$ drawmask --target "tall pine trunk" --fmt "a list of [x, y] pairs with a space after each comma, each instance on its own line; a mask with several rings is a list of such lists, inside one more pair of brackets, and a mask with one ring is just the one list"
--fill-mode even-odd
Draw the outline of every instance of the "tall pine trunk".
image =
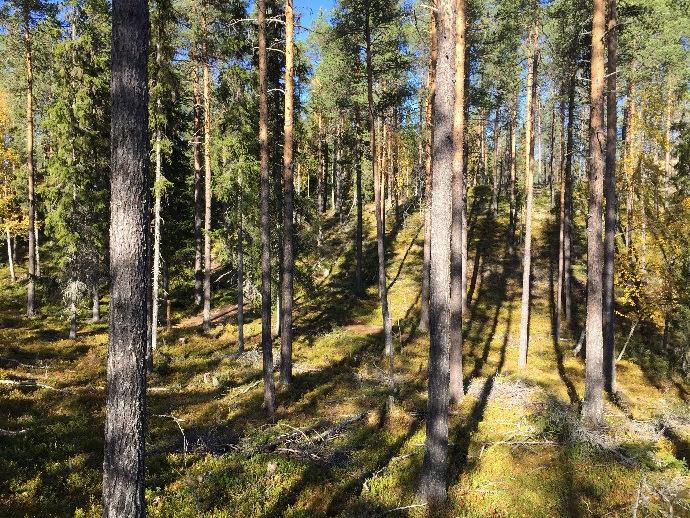
[[522, 289], [521, 315], [518, 356], [518, 368], [525, 368], [527, 361], [529, 334], [531, 274], [532, 219], [533, 205], [534, 155], [535, 142], [534, 117], [535, 107], [537, 103], [537, 65], [539, 56], [538, 43], [538, 31], [536, 23], [530, 31], [530, 53], [528, 61], [527, 96], [525, 121], [526, 165], [525, 171], [526, 175], [525, 185], [526, 195], [525, 218], [525, 228]]
[[259, 134], [260, 156], [260, 194], [261, 216], [261, 268], [262, 272], [261, 293], [261, 336], [263, 363], [264, 389], [264, 405], [267, 412], [269, 421], [273, 421], [275, 417], [275, 384], [273, 374], [273, 360], [271, 326], [271, 273], [270, 254], [269, 161], [268, 136], [268, 105], [266, 28], [266, 0], [258, 0], [258, 50], [259, 72]]
[[243, 248], [244, 232], [243, 203], [243, 190], [242, 179], [240, 175], [238, 182], [238, 221], [236, 250], [237, 262], [237, 307], [238, 351], [240, 354], [244, 352], [244, 252]]
[[368, 0], [366, 4], [365, 27], [365, 43], [367, 82], [367, 92], [370, 144], [374, 182], [374, 188], [378, 265], [378, 288], [381, 306], [385, 347], [384, 352], [388, 362], [389, 387], [390, 391], [388, 401], [389, 407], [392, 402], [394, 387], [394, 354], [392, 336], [392, 324], [388, 304], [388, 290], [386, 277], [385, 238], [382, 190], [382, 178], [376, 160], [377, 152], [374, 106], [371, 31], [370, 21], [371, 7]]
[[495, 218], [498, 212], [499, 191], [500, 189], [499, 164], [499, 153], [500, 109], [500, 103], [498, 99], [496, 105], [493, 130], [493, 142], [494, 146], [493, 153], [493, 163], [492, 167], [493, 171], [492, 178], [493, 176], [492, 191], [492, 213]]
[[428, 331], [429, 321], [429, 285], [431, 246], [431, 209], [432, 187], [432, 158], [433, 136], [433, 104], [435, 88], [435, 79], [437, 55], [436, 40], [436, 11], [432, 10], [430, 16], [430, 49], [429, 66], [427, 80], [427, 101], [425, 117], [426, 138], [425, 147], [425, 173], [424, 196], [425, 216], [424, 223], [425, 227], [421, 287], [421, 304], [419, 329], [424, 332]]
[[[151, 334], [150, 350], [148, 356], [148, 367], [150, 372], [153, 366], [153, 355], [157, 348], [158, 323], [159, 315], [159, 284], [160, 264], [161, 260], [160, 253], [161, 229], [161, 195], [162, 167], [161, 132], [159, 117], [161, 108], [160, 95], [157, 94], [154, 118], [155, 130], [155, 162], [154, 197], [154, 227], [152, 293], [152, 311], [150, 336]], [[161, 32], [159, 27], [159, 32], [156, 44], [156, 61], [159, 68], [160, 66], [161, 57], [160, 46]]]
[[453, 150], [452, 173], [452, 199], [450, 277], [450, 313], [449, 334], [450, 338], [449, 395], [451, 404], [457, 404], [461, 402], [464, 394], [463, 385], [462, 356], [463, 346], [462, 326], [463, 314], [462, 285], [462, 263], [463, 217], [465, 198], [464, 193], [465, 189], [463, 171], [464, 167], [465, 111], [465, 37], [466, 23], [465, 0], [455, 0], [455, 68], [452, 146]]
[[560, 338], [563, 305], [564, 271], [564, 248], [565, 226], [565, 172], [564, 168], [565, 150], [565, 104], [563, 99], [560, 100], [560, 150], [559, 173], [559, 231], [558, 254], [558, 272], [556, 302], [555, 342], [559, 344]]
[[453, 138], [454, 85], [456, 12], [461, 10], [454, 0], [438, 0], [437, 24], [438, 60], [433, 118], [435, 122], [433, 146], [433, 168], [431, 213], [433, 250], [431, 257], [430, 284], [430, 342], [428, 372], [428, 398], [427, 405], [425, 450], [418, 493], [421, 500], [433, 505], [445, 501], [447, 494], [449, 378], [451, 250], [452, 196], [453, 163], [454, 159]]
[[201, 88], [199, 73], [199, 63], [194, 55], [192, 72], [193, 92], [193, 127], [192, 146], [194, 177], [194, 223], [195, 251], [194, 274], [195, 278], [194, 291], [194, 304], [198, 307], [202, 305], [203, 297], [203, 226], [204, 204], [204, 177], [202, 168], [200, 147], [202, 128], [202, 111]]
[[37, 275], [37, 262], [35, 214], [34, 162], [34, 132], [33, 109], [33, 66], [32, 39], [30, 29], [30, 6], [25, 2], [23, 11], [24, 21], [23, 33], [24, 43], [25, 63], [27, 79], [26, 90], [26, 140], [27, 154], [28, 210], [28, 274], [27, 297], [27, 316], [31, 317], [35, 316], [35, 279]]
[[603, 183], [605, 172], [605, 160], [606, 128], [604, 116], [605, 99], [604, 94], [605, 73], [604, 54], [604, 42], [606, 27], [606, 0], [594, 0], [592, 24], [591, 75], [590, 97], [591, 101], [590, 122], [588, 223], [587, 234], [587, 299], [585, 393], [582, 411], [583, 420], [589, 424], [600, 425], [603, 420], [603, 400], [604, 378], [603, 373], [602, 294], [602, 268], [604, 260], [604, 249], [602, 239], [602, 221]]
[[360, 148], [359, 129], [359, 112], [356, 113], [355, 130], [354, 157], [355, 175], [356, 219], [355, 254], [356, 258], [355, 285], [355, 293], [359, 296], [364, 296], [363, 265], [363, 210], [362, 187], [362, 174]]
[[150, 253], [149, 234], [150, 204], [147, 66], [149, 28], [148, 4], [142, 0], [114, 0], [112, 9], [111, 149], [110, 260], [111, 293], [109, 339], [107, 366], [107, 384], [103, 478], [103, 517], [143, 517], [145, 513], [144, 482], [146, 397], [146, 378], [145, 359], [148, 321], [147, 312], [150, 291], [149, 258]]
[[211, 312], [211, 208], [212, 200], [211, 177], [211, 83], [207, 36], [207, 24], [205, 18], [202, 18], [204, 34], [203, 59], [203, 90], [204, 112], [204, 267], [203, 290], [203, 332], [210, 332]]
[[572, 170], [574, 147], [574, 124], [576, 81], [576, 72], [573, 70], [570, 80], [568, 95], [568, 114], [566, 148], [564, 175], [565, 189], [565, 198], [563, 258], [564, 269], [563, 274], [563, 293], [566, 322], [574, 332], [575, 326], [572, 298], [572, 281], [573, 277], [572, 266], [572, 240], [573, 218], [572, 183]]
[[293, 244], [293, 127], [294, 67], [293, 63], [294, 47], [294, 25], [293, 0], [285, 0], [285, 36], [286, 40], [285, 59], [285, 91], [284, 114], [283, 179], [283, 268], [281, 292], [282, 302], [281, 307], [282, 313], [278, 316], [282, 319], [281, 348], [280, 382], [289, 387], [292, 381], [292, 339], [293, 273], [294, 265]]
[[607, 55], [607, 114], [606, 165], [604, 181], [604, 193], [606, 202], [605, 219], [604, 261], [603, 280], [603, 329], [604, 351], [604, 368], [605, 388], [611, 394], [615, 393], [616, 387], [614, 326], [615, 322], [614, 266], [615, 254], [615, 237], [617, 228], [617, 197], [615, 179], [616, 159], [617, 123], [617, 29], [616, 0], [608, 0]]

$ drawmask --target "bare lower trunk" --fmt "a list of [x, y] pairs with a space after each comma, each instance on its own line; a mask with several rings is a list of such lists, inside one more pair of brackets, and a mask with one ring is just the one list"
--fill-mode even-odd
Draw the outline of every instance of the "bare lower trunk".
[[244, 234], [242, 185], [240, 181], [239, 189], [238, 212], [238, 230], [236, 250], [237, 258], [237, 314], [238, 342], [238, 353], [244, 353], [244, 300], [243, 296], [244, 284], [244, 259], [243, 244]]
[[451, 249], [453, 153], [453, 128], [454, 86], [456, 11], [465, 11], [452, 0], [438, 0], [437, 28], [438, 50], [437, 88], [433, 104], [435, 124], [433, 146], [433, 168], [431, 217], [432, 221], [432, 240], [435, 244], [431, 258], [430, 289], [430, 327], [431, 333], [428, 369], [428, 398], [427, 405], [425, 450], [418, 493], [420, 499], [433, 505], [446, 501], [447, 493], [448, 438], [450, 314]]
[[96, 322], [100, 321], [100, 306], [99, 299], [100, 299], [99, 295], [98, 286], [95, 281], [92, 290], [92, 322]]
[[603, 329], [604, 351], [604, 370], [605, 388], [611, 394], [615, 393], [616, 389], [614, 324], [615, 320], [614, 268], [615, 252], [615, 237], [617, 229], [617, 198], [615, 181], [616, 158], [617, 118], [616, 70], [617, 64], [617, 33], [616, 0], [608, 0], [609, 14], [607, 32], [608, 57], [607, 62], [607, 124], [606, 157], [604, 184], [604, 192], [606, 202], [603, 283]]
[[144, 479], [146, 412], [146, 378], [145, 359], [148, 321], [147, 312], [150, 289], [149, 261], [150, 249], [149, 234], [150, 204], [147, 68], [149, 18], [147, 2], [140, 0], [115, 0], [112, 9], [111, 152], [110, 261], [111, 296], [108, 357], [103, 478], [103, 517], [145, 517]]
[[493, 142], [494, 146], [493, 153], [493, 172], [492, 195], [492, 213], [495, 217], [498, 211], [499, 191], [500, 187], [499, 166], [499, 143], [500, 119], [499, 121], [500, 113], [500, 104], [497, 102], [495, 113], [493, 131]]
[[69, 339], [76, 339], [77, 335], [77, 304], [73, 299], [70, 303], [70, 324]]
[[531, 276], [531, 256], [533, 197], [534, 159], [535, 136], [534, 127], [534, 112], [537, 101], [537, 63], [539, 58], [537, 25], [532, 28], [530, 36], [532, 46], [528, 62], [530, 67], [527, 80], [527, 97], [525, 121], [526, 161], [526, 175], [525, 186], [526, 196], [525, 219], [525, 228], [522, 289], [521, 316], [518, 359], [518, 368], [525, 368], [527, 361], [529, 334], [530, 304]]
[[271, 275], [270, 252], [269, 163], [268, 134], [268, 107], [266, 25], [266, 0], [258, 0], [258, 47], [259, 69], [259, 133], [260, 155], [260, 192], [261, 214], [261, 268], [262, 272], [261, 293], [261, 338], [263, 362], [264, 390], [264, 405], [268, 416], [268, 420], [272, 422], [275, 418], [275, 384], [273, 374], [273, 360], [271, 326]]
[[591, 80], [590, 94], [591, 98], [590, 124], [588, 225], [587, 282], [586, 362], [585, 379], [585, 394], [582, 411], [583, 421], [597, 426], [603, 422], [603, 391], [604, 387], [603, 364], [602, 305], [602, 268], [604, 257], [602, 234], [603, 181], [605, 172], [605, 156], [606, 128], [604, 116], [604, 87], [605, 77], [604, 54], [605, 18], [605, 0], [594, 0], [593, 9], [592, 35]]
[[513, 244], [515, 237], [515, 232], [517, 224], [517, 188], [516, 165], [516, 135], [517, 111], [518, 97], [516, 93], [516, 99], [511, 108], [511, 113], [509, 126], [510, 150], [510, 202], [509, 225], [509, 251], [512, 256], [513, 250]]
[[464, 397], [462, 362], [463, 341], [462, 330], [463, 311], [462, 288], [462, 253], [464, 198], [464, 170], [465, 95], [465, 29], [466, 23], [465, 0], [456, 0], [455, 41], [455, 71], [452, 145], [453, 151], [452, 174], [452, 198], [450, 276], [450, 311], [449, 334], [450, 339], [449, 390], [450, 404], [459, 404]]
[[8, 263], [11, 281], [12, 283], [16, 282], [16, 277], [15, 273], [13, 256], [12, 243], [10, 231], [8, 226], [6, 226], [6, 241], [7, 247]]

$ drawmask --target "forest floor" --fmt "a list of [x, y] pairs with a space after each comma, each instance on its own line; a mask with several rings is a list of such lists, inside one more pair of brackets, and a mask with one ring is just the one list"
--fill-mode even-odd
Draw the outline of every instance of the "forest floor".
[[[210, 337], [202, 334], [192, 313], [177, 310], [173, 329], [162, 333], [148, 392], [147, 499], [150, 516], [238, 516], [422, 516], [426, 509], [415, 504], [415, 490], [423, 454], [428, 336], [418, 331], [423, 217], [410, 206], [397, 223], [390, 217], [388, 275], [395, 347], [396, 390], [394, 410], [384, 415], [388, 386], [383, 367], [373, 219], [367, 214], [367, 296], [360, 300], [351, 295], [354, 226], [327, 224], [323, 249], [298, 263], [299, 274], [313, 284], [298, 293], [294, 353], [294, 385], [278, 392], [277, 424], [267, 424], [262, 408], [260, 321], [251, 313], [245, 330], [247, 353], [237, 355], [234, 319], [220, 318]], [[470, 313], [464, 325], [466, 398], [450, 417], [450, 487], [446, 516], [631, 516], [690, 516], [690, 387], [647, 362], [622, 360], [618, 365], [619, 398], [606, 401], [606, 426], [597, 432], [581, 428], [577, 413], [583, 394], [584, 362], [572, 354], [572, 334], [555, 344], [553, 338], [554, 216], [548, 212], [548, 195], [539, 195], [535, 217], [535, 259], [528, 367], [518, 373], [516, 363], [519, 328], [521, 263], [508, 249], [506, 220], [493, 218], [481, 192], [471, 201], [469, 264]], [[107, 320], [83, 326], [76, 340], [67, 340], [67, 320], [58, 306], [43, 306], [40, 318], [29, 320], [22, 316], [23, 289], [10, 284], [3, 268], [0, 280], [0, 516], [98, 516], [100, 501]], [[219, 315], [234, 312], [218, 299]]]

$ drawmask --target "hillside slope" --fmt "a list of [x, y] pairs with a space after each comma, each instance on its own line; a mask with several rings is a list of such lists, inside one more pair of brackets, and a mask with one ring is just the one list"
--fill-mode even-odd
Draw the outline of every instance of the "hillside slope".
[[[262, 411], [261, 360], [258, 350], [260, 323], [253, 313], [245, 330], [248, 352], [237, 356], [233, 318], [219, 318], [212, 337], [202, 336], [191, 315], [179, 313], [172, 331], [163, 331], [154, 373], [150, 376], [147, 493], [150, 516], [417, 516], [425, 513], [413, 500], [423, 451], [428, 336], [417, 331], [423, 217], [410, 206], [397, 224], [390, 217], [388, 274], [396, 353], [396, 407], [390, 416], [382, 414], [388, 389], [381, 365], [380, 311], [376, 293], [373, 218], [366, 216], [368, 297], [360, 301], [350, 293], [353, 227], [329, 225], [324, 246], [316, 257], [303, 258], [297, 266], [314, 284], [298, 294], [295, 328], [295, 386], [278, 394], [278, 424], [267, 425]], [[553, 235], [553, 219], [541, 198], [535, 221], [535, 265], [528, 368], [516, 371], [521, 262], [508, 254], [505, 220], [492, 220], [483, 197], [475, 197], [470, 214], [469, 286], [471, 311], [466, 322], [464, 366], [467, 396], [451, 418], [451, 482], [448, 516], [630, 516], [635, 508], [640, 516], [690, 516], [690, 413], [686, 401], [690, 388], [667, 376], [661, 380], [631, 361], [621, 360], [618, 369], [621, 398], [606, 403], [606, 429], [594, 433], [580, 428], [577, 417], [583, 393], [584, 361], [571, 355], [572, 339], [554, 345], [552, 334], [553, 290], [549, 241]], [[86, 326], [75, 341], [66, 340], [66, 321], [58, 308], [46, 308], [40, 319], [28, 321], [20, 315], [23, 294], [19, 286], [10, 286], [4, 270], [0, 293], [0, 516], [99, 515], [107, 328], [103, 322]], [[233, 307], [221, 307], [218, 315], [232, 316]]]

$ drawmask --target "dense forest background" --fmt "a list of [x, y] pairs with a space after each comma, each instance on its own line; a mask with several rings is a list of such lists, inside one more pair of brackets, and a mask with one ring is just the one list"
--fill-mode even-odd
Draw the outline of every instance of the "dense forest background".
[[[690, 413], [690, 3], [686, 0], [467, 0], [449, 1], [340, 0], [328, 11], [314, 7], [307, 27], [289, 1], [151, 0], [145, 41], [147, 109], [144, 213], [145, 350], [148, 408], [142, 406], [141, 448], [146, 447], [146, 505], [153, 516], [380, 516], [422, 512], [436, 497], [433, 469], [443, 471], [444, 512], [465, 516], [558, 516], [690, 513]], [[104, 409], [113, 403], [105, 389], [108, 338], [113, 269], [111, 212], [128, 190], [113, 191], [112, 127], [113, 7], [107, 0], [5, 0], [0, 6], [0, 218], [5, 241], [0, 286], [0, 515], [98, 515], [101, 511]], [[430, 438], [446, 426], [439, 465]], [[599, 329], [601, 352], [596, 357], [594, 329]], [[453, 154], [439, 144], [447, 135]]]

